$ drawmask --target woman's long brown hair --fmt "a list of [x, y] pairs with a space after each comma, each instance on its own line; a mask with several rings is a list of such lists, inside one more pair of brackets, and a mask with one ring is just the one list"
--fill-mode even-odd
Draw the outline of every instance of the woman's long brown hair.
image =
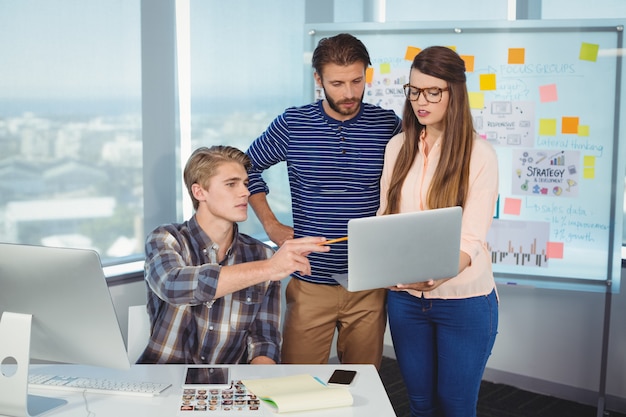
[[[423, 50], [414, 58], [411, 69], [444, 80], [448, 83], [449, 103], [444, 119], [444, 132], [441, 145], [441, 156], [427, 195], [426, 204], [429, 209], [457, 206], [464, 206], [468, 188], [470, 160], [474, 135], [474, 131], [466, 86], [465, 65], [457, 53], [446, 47], [433, 46]], [[399, 212], [402, 186], [409, 170], [419, 151], [420, 135], [425, 126], [419, 123], [410, 102], [406, 99], [403, 111], [403, 130], [405, 139], [393, 169], [392, 178], [387, 195], [387, 206], [383, 214], [392, 214]]]

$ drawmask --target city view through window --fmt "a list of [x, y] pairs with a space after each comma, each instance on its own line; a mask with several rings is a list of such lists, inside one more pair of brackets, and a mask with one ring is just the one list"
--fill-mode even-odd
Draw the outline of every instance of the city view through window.
[[0, 241], [15, 243], [96, 249], [104, 259], [132, 256], [142, 250], [137, 241], [141, 234], [142, 204], [141, 69], [140, 38], [140, 1], [23, 0], [0, 3], [0, 122]]
[[[110, 115], [96, 103], [55, 103], [47, 108], [36, 100], [18, 103], [2, 103], [3, 112], [0, 123], [0, 241], [9, 242], [96, 249], [104, 257], [120, 257], [132, 255], [138, 251], [137, 242], [142, 216], [142, 153], [140, 105], [136, 104], [111, 103]], [[128, 107], [128, 113], [119, 112]]]
[[[131, 258], [141, 259], [146, 233], [143, 221], [143, 146], [149, 146], [150, 140], [142, 135], [140, 0], [108, 0], [84, 2], [80, 0], [25, 0], [0, 3], [0, 117], [0, 242], [96, 249], [105, 264], [119, 263]], [[192, 68], [191, 147], [230, 144], [244, 150], [286, 106], [302, 104], [302, 39], [286, 36], [302, 26], [303, 3], [282, 0], [273, 6], [256, 5], [234, 16], [221, 16], [215, 2], [192, 2]], [[269, 170], [265, 176], [273, 191], [268, 198], [282, 221], [290, 223], [290, 198], [286, 183], [286, 171], [283, 165]], [[254, 47], [244, 56], [227, 42], [208, 42], [225, 34], [241, 37], [241, 44], [252, 45], [259, 42], [284, 43], [285, 47], [270, 53]], [[246, 62], [264, 61], [284, 62], [283, 71], [260, 77]], [[289, 17], [289, 24], [275, 26], [275, 19], [264, 19], [264, 40], [255, 32], [246, 31], [260, 15]], [[250, 209], [249, 220], [240, 225], [243, 232], [263, 239], [263, 230]], [[179, 196], [174, 190], [162, 190], [177, 199], [189, 198], [183, 186]], [[179, 171], [164, 174], [182, 177]], [[291, 13], [276, 13], [284, 7]], [[181, 216], [171, 222], [185, 220]]]

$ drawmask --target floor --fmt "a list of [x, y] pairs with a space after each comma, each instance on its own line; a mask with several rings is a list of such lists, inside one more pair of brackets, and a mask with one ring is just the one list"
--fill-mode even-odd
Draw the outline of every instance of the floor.
[[[479, 397], [477, 413], [477, 417], [597, 417], [597, 411], [595, 407], [553, 397], [541, 395], [522, 390], [503, 384], [497, 384], [483, 381]], [[395, 359], [384, 357], [379, 373], [397, 417], [410, 417], [410, 411], [405, 387], [401, 377], [398, 365]], [[605, 417], [626, 417], [626, 415], [614, 412], [606, 412]]]

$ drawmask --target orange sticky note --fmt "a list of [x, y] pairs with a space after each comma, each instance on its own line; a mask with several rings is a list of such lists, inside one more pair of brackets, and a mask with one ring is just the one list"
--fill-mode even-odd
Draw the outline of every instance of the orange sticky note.
[[563, 257], [563, 252], [564, 246], [563, 242], [547, 242], [546, 248], [546, 252], [547, 258], [556, 259], [562, 259]]
[[504, 214], [517, 215], [519, 215], [521, 211], [521, 199], [511, 198], [506, 198], [504, 204]]
[[562, 120], [562, 133], [565, 134], [578, 134], [579, 117], [563, 117]]
[[496, 90], [496, 74], [481, 74], [479, 80], [480, 86], [480, 90]]
[[524, 64], [525, 62], [525, 49], [523, 48], [509, 48], [508, 53], [508, 64]]
[[474, 67], [475, 57], [472, 55], [460, 55], [461, 59], [465, 62], [466, 72], [472, 72], [474, 71]]
[[413, 60], [417, 54], [421, 51], [421, 49], [416, 47], [410, 46], [408, 46], [406, 50], [404, 59], [409, 61], [413, 61]]
[[548, 85], [544, 85], [539, 87], [540, 101], [544, 103], [547, 102], [554, 102], [558, 100], [557, 92], [557, 88], [556, 84], [550, 84]]
[[366, 83], [370, 84], [371, 83], [372, 83], [374, 75], [374, 68], [370, 67], [369, 66], [366, 70]]

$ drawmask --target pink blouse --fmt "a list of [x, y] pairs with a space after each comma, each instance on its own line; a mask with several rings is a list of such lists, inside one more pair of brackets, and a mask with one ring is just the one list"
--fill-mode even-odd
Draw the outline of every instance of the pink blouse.
[[[471, 261], [470, 265], [454, 278], [447, 281], [434, 290], [427, 292], [408, 290], [412, 295], [427, 298], [458, 299], [490, 294], [495, 287], [492, 270], [491, 257], [486, 244], [486, 235], [491, 225], [498, 196], [498, 162], [494, 148], [485, 140], [476, 137], [470, 162], [469, 190], [463, 211], [460, 249], [469, 255]], [[422, 211], [426, 209], [426, 196], [441, 154], [441, 140], [436, 141], [426, 157], [424, 153], [425, 144], [422, 138], [420, 150], [403, 184], [400, 205], [400, 212]], [[381, 205], [378, 211], [379, 216], [387, 205], [387, 194], [394, 165], [405, 138], [404, 133], [399, 133], [391, 139], [386, 148], [383, 170], [381, 180]]]

